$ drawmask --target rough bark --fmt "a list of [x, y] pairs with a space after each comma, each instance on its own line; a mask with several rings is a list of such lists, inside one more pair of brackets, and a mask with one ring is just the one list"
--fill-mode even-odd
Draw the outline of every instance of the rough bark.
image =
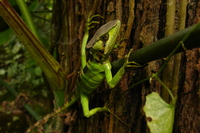
[[[166, 23], [167, 1], [158, 0], [154, 1], [150, 0], [141, 0], [137, 1], [131, 0], [77, 0], [61, 1], [63, 0], [56, 0], [56, 4], [54, 10], [54, 16], [55, 18], [53, 22], [55, 29], [54, 41], [58, 49], [59, 59], [62, 65], [69, 75], [75, 71], [77, 73], [79, 69], [80, 46], [84, 32], [85, 19], [91, 10], [93, 14], [100, 14], [105, 18], [94, 18], [101, 23], [96, 25], [90, 32], [90, 36], [103, 24], [114, 19], [119, 19], [122, 23], [121, 32], [118, 39], [121, 45], [121, 49], [116, 52], [112, 55], [112, 60], [123, 57], [131, 47], [134, 51], [170, 34], [172, 34], [164, 30], [167, 28]], [[92, 108], [100, 106], [104, 106], [106, 102], [113, 103], [110, 110], [129, 126], [125, 125], [109, 113], [99, 113], [87, 119], [88, 118], [83, 117], [82, 110], [80, 105], [75, 108], [78, 112], [78, 119], [76, 124], [65, 129], [70, 128], [71, 132], [86, 133], [108, 133], [115, 133], [119, 132], [128, 133], [140, 133], [149, 132], [145, 121], [145, 117], [142, 109], [144, 105], [146, 95], [153, 91], [160, 92], [167, 102], [170, 101], [169, 97], [158, 82], [154, 80], [150, 83], [146, 82], [131, 89], [126, 93], [121, 96], [120, 95], [128, 89], [133, 84], [157, 71], [162, 64], [164, 60], [160, 59], [149, 63], [148, 66], [143, 69], [131, 71], [127, 73], [119, 84], [115, 89], [109, 90], [106, 84], [102, 84], [95, 92], [91, 94], [90, 101], [91, 99], [90, 106]], [[193, 50], [187, 51], [177, 58], [179, 59], [181, 68], [180, 66], [175, 69], [177, 59], [176, 61], [173, 57], [171, 64], [168, 65], [169, 69], [164, 71], [162, 76], [163, 80], [167, 85], [172, 86], [172, 80], [177, 80], [178, 91], [173, 91], [178, 97], [174, 127], [174, 132], [196, 132], [200, 131], [200, 126], [199, 122], [200, 117], [199, 110], [199, 71], [200, 73], [199, 64], [199, 49], [195, 49]], [[190, 1], [187, 6], [186, 16], [188, 16], [185, 21], [186, 27], [199, 22], [200, 2]], [[173, 32], [177, 31], [179, 26], [180, 6], [180, 0], [176, 1], [173, 25], [167, 25], [168, 26], [173, 26]], [[73, 88], [76, 75], [74, 73], [71, 77], [67, 78], [66, 88], [68, 94]], [[174, 72], [176, 72], [179, 71], [178, 77], [174, 78]]]

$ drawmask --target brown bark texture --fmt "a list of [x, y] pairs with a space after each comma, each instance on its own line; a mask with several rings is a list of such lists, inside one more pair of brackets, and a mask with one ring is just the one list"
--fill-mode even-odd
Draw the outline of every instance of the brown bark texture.
[[[54, 17], [52, 22], [54, 27], [53, 35], [53, 39], [59, 55], [58, 59], [67, 73], [72, 75], [67, 78], [66, 85], [66, 91], [68, 95], [73, 88], [76, 80], [78, 71], [80, 70], [80, 47], [84, 33], [85, 23], [89, 13], [92, 15], [100, 14], [103, 18], [95, 16], [94, 20], [99, 22], [99, 24], [94, 24], [94, 28], [90, 29], [90, 38], [100, 26], [109, 21], [116, 19], [120, 20], [122, 24], [120, 34], [117, 43], [120, 43], [120, 48], [113, 52], [111, 59], [113, 61], [124, 56], [131, 48], [135, 51], [140, 48], [144, 47], [164, 37], [184, 28], [200, 22], [200, 2], [192, 0], [184, 5], [184, 0], [178, 0], [174, 1], [174, 6], [170, 7], [173, 2], [162, 0], [136, 0], [55, 0]], [[97, 90], [90, 95], [90, 108], [99, 107], [103, 106], [107, 103], [111, 103], [111, 108], [109, 109], [125, 123], [123, 123], [110, 113], [98, 113], [88, 119], [83, 116], [81, 104], [77, 104], [73, 111], [77, 111], [78, 118], [76, 124], [70, 126], [66, 126], [66, 131], [76, 133], [142, 133], [149, 132], [148, 128], [146, 124], [146, 119], [143, 110], [146, 95], [153, 91], [159, 92], [165, 101], [170, 102], [169, 94], [164, 90], [158, 81], [154, 80], [140, 84], [128, 90], [129, 86], [130, 86], [144, 78], [150, 76], [155, 72], [158, 71], [164, 60], [164, 56], [163, 59], [153, 61], [148, 63], [148, 66], [142, 69], [132, 70], [125, 74], [123, 78], [118, 85], [114, 89], [110, 90], [106, 84], [107, 83], [102, 83]], [[199, 87], [200, 70], [199, 49], [197, 48], [195, 49], [186, 51], [177, 56], [173, 57], [161, 75], [161, 79], [172, 91], [178, 98], [176, 106], [176, 110], [174, 124], [174, 132], [186, 133], [191, 132], [200, 132]], [[120, 95], [127, 90], [126, 94]], [[183, 10], [180, 9], [184, 6]]]

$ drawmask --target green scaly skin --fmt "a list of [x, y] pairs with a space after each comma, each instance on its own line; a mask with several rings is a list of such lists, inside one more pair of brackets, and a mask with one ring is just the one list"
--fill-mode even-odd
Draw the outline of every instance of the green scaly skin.
[[[64, 105], [64, 106], [59, 108], [53, 112], [47, 115], [37, 122], [30, 128], [26, 131], [29, 132], [34, 128], [40, 126], [48, 121], [48, 119], [59, 113], [64, 110], [69, 110], [71, 106], [72, 105], [80, 98], [83, 109], [84, 115], [85, 117], [89, 117], [93, 115], [98, 112], [107, 111], [108, 111], [108, 107], [98, 107], [91, 110], [89, 110], [89, 103], [88, 94], [89, 94], [95, 90], [105, 78], [110, 88], [114, 88], [120, 80], [125, 72], [125, 67], [129, 64], [127, 56], [125, 63], [121, 68], [116, 74], [113, 78], [112, 76], [111, 69], [111, 65], [109, 61], [108, 62], [108, 57], [113, 50], [116, 45], [115, 42], [120, 30], [121, 22], [118, 20], [114, 20], [107, 23], [98, 29], [94, 36], [93, 37], [86, 46], [86, 44], [88, 37], [88, 32], [90, 23], [86, 25], [86, 29], [85, 34], [82, 45], [83, 50], [82, 55], [82, 69], [76, 84], [76, 87], [69, 97], [67, 101]], [[89, 49], [90, 53], [92, 57], [86, 64], [85, 52], [85, 48]], [[91, 19], [87, 20], [90, 21]]]

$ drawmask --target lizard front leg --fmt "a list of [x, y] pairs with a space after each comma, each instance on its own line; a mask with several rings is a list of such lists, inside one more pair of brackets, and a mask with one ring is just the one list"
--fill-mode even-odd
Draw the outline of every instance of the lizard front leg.
[[125, 68], [130, 67], [136, 68], [139, 67], [143, 67], [143, 66], [133, 61], [130, 61], [128, 60], [130, 55], [132, 51], [132, 48], [127, 55], [125, 57], [124, 65], [122, 66], [114, 76], [115, 77], [112, 77], [111, 66], [110, 62], [108, 61], [104, 62], [104, 68], [105, 72], [106, 80], [110, 88], [114, 88], [116, 86], [123, 76], [125, 72]]

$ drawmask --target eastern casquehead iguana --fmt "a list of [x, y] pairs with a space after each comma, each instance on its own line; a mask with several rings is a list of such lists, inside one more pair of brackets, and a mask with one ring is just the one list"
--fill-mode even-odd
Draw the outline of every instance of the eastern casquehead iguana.
[[[128, 56], [125, 56], [125, 62], [124, 64], [113, 77], [112, 75], [111, 68], [111, 64], [108, 59], [110, 54], [113, 50], [116, 47], [117, 43], [115, 43], [118, 35], [120, 31], [121, 22], [118, 20], [114, 20], [107, 23], [99, 28], [96, 32], [91, 40], [87, 43], [88, 38], [89, 34], [90, 22], [91, 19], [89, 19], [87, 24], [86, 25], [86, 29], [82, 44], [81, 57], [82, 68], [80, 71], [79, 76], [76, 83], [76, 87], [72, 93], [70, 95], [67, 101], [63, 106], [57, 109], [53, 112], [45, 116], [40, 120], [33, 125], [32, 127], [27, 130], [27, 132], [29, 132], [34, 128], [38, 126], [40, 126], [48, 121], [48, 119], [66, 109], [67, 110], [80, 98], [81, 103], [83, 110], [84, 115], [85, 117], [89, 117], [93, 115], [98, 112], [108, 111], [108, 107], [98, 107], [90, 110], [89, 107], [89, 103], [88, 94], [89, 94], [95, 90], [102, 82], [105, 79], [110, 88], [114, 88], [118, 83], [124, 74], [125, 73], [125, 69], [128, 65], [133, 64], [130, 66], [136, 67], [140, 66], [140, 65], [134, 62], [128, 62]], [[86, 59], [85, 49], [89, 49], [89, 53], [91, 57], [87, 62]]]

